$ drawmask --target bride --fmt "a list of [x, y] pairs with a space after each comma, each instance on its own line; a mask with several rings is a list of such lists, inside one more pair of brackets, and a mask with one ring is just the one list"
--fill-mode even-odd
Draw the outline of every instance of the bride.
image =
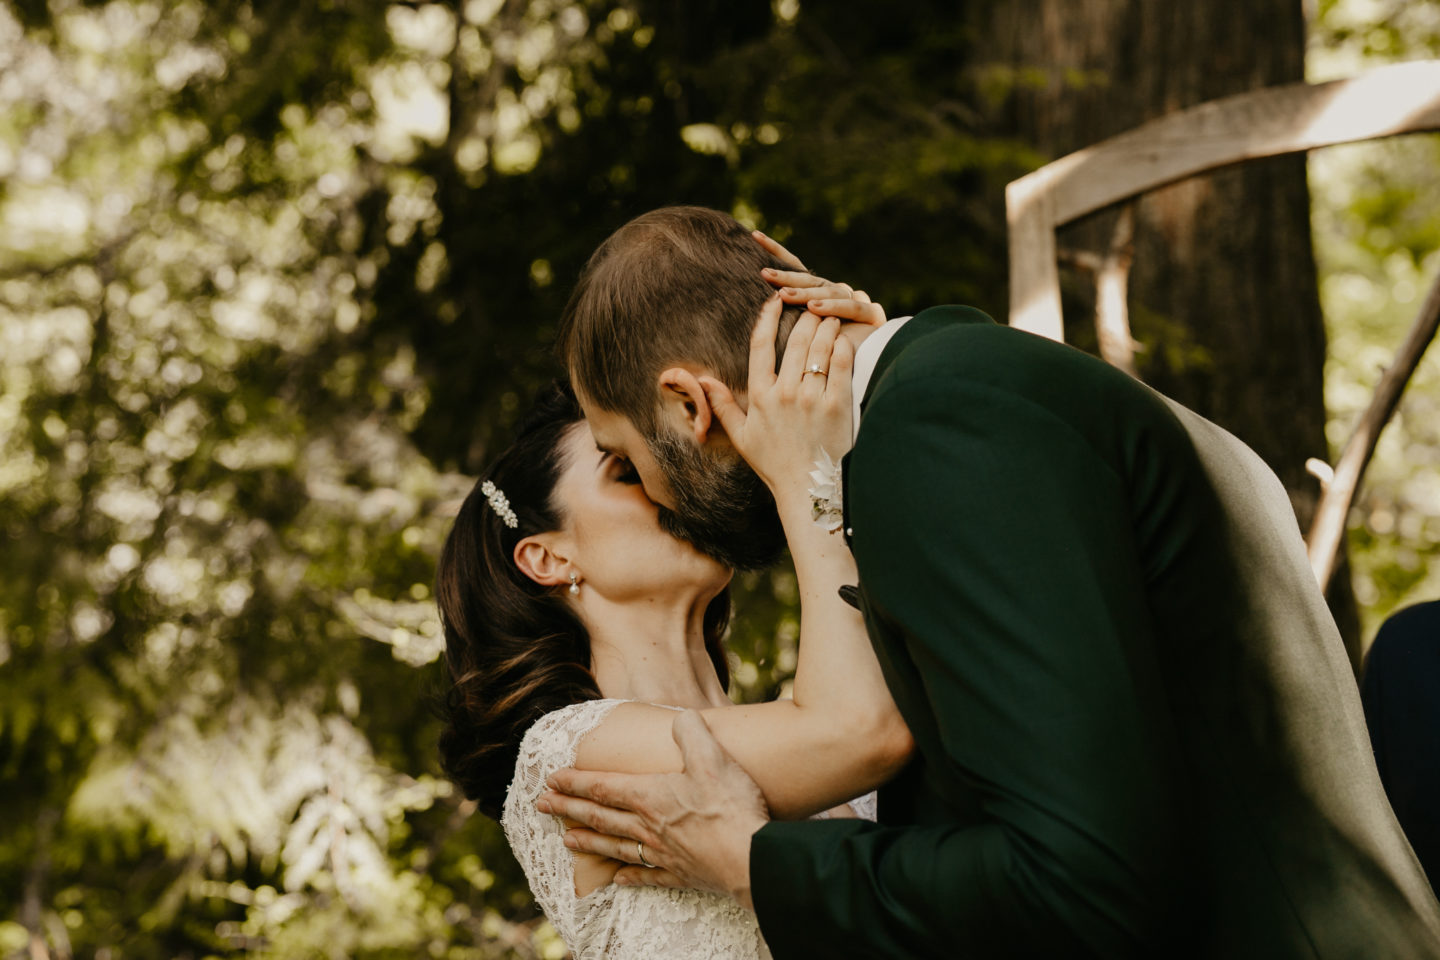
[[[768, 483], [796, 569], [803, 613], [793, 699], [750, 705], [731, 704], [722, 638], [728, 617], [731, 569], [664, 530], [661, 509], [647, 498], [630, 463], [597, 449], [570, 388], [557, 383], [541, 396], [514, 444], [489, 469], [461, 509], [440, 558], [436, 584], [451, 679], [441, 751], [446, 771], [487, 815], [499, 818], [538, 902], [577, 958], [681, 958], [691, 960], [769, 957], [753, 914], [723, 894], [612, 883], [623, 862], [567, 850], [564, 821], [534, 809], [550, 772], [565, 766], [642, 773], [679, 771], [683, 760], [671, 734], [677, 709], [699, 709], [717, 739], [758, 784], [773, 818], [870, 815], [860, 798], [897, 772], [910, 755], [911, 739], [886, 688], [859, 614], [841, 599], [836, 590], [857, 580], [846, 545], [813, 520], [809, 473], [820, 447], [837, 460], [850, 444], [852, 348], [834, 320], [805, 313], [795, 325], [780, 368], [766, 388], [752, 390], [743, 455]], [[755, 357], [774, 370], [773, 345], [782, 303], [772, 297], [757, 327]], [[768, 492], [721, 486], [712, 496], [766, 496]], [[630, 863], [646, 862], [638, 844]]]

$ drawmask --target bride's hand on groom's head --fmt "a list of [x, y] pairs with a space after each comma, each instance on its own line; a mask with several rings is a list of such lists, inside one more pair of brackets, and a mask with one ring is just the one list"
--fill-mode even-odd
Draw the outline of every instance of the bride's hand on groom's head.
[[[808, 311], [823, 317], [832, 317], [878, 327], [887, 322], [883, 306], [872, 301], [864, 291], [857, 290], [851, 291], [847, 284], [838, 284], [828, 287], [797, 290], [795, 296], [805, 303]], [[782, 289], [782, 300], [787, 296]]]
[[804, 305], [811, 312], [823, 317], [833, 317], [874, 326], [883, 325], [886, 321], [885, 310], [862, 290], [856, 290], [846, 283], [830, 281], [809, 273], [799, 259], [776, 241], [757, 230], [751, 234], [760, 246], [791, 269], [764, 268], [761, 275], [767, 282], [779, 289], [782, 302], [793, 306]]
[[766, 268], [761, 276], [777, 288], [782, 302], [790, 306], [804, 306], [807, 311], [822, 317], [834, 317], [871, 326], [881, 326], [887, 321], [883, 306], [872, 301], [865, 291], [857, 290], [842, 282], [833, 282], [810, 275]]
[[798, 271], [806, 271], [807, 269], [799, 258], [780, 243], [759, 230], [753, 230], [751, 236], [759, 246], [789, 268]]
[[849, 448], [851, 440], [851, 374], [855, 350], [848, 339], [839, 335], [840, 323], [806, 312], [792, 330], [778, 372], [775, 367], [774, 342], [782, 306], [774, 296], [764, 306], [752, 335], [746, 409], [742, 409], [729, 387], [711, 376], [698, 378], [712, 413], [723, 427], [732, 444], [770, 488], [779, 503], [791, 493], [808, 505], [807, 478], [821, 448], [836, 459]]

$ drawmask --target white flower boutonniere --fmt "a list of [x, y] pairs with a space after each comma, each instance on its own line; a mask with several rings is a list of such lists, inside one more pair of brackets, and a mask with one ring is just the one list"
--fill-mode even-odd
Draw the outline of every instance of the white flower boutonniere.
[[814, 465], [816, 469], [809, 473], [812, 484], [808, 490], [812, 503], [812, 516], [815, 523], [832, 534], [843, 526], [843, 497], [841, 464], [832, 459], [822, 447]]

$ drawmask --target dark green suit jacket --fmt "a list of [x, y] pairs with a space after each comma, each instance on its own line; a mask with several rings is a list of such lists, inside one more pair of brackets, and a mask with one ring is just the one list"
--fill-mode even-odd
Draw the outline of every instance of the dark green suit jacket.
[[1440, 957], [1440, 909], [1385, 800], [1369, 749], [1358, 694], [1338, 635], [1310, 572], [1288, 499], [1273, 474], [1234, 437], [1081, 351], [997, 324], [970, 308], [944, 307], [919, 313], [886, 346], [868, 391], [857, 442], [847, 461], [846, 505], [863, 612], [889, 686], [915, 738], [918, 756], [880, 796], [880, 822], [771, 823], [751, 843], [752, 887], [761, 928], [776, 957], [1070, 957], [1359, 958]]

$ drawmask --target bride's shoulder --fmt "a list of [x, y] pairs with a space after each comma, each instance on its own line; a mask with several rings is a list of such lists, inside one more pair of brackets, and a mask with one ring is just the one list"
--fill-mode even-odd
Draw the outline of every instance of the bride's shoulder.
[[605, 719], [614, 708], [624, 701], [597, 699], [570, 704], [544, 714], [527, 729], [520, 742], [513, 775], [507, 798], [507, 808], [536, 797], [542, 791], [545, 779], [554, 771], [574, 764], [578, 747], [582, 739]]
[[[557, 769], [574, 765], [580, 742], [593, 730], [624, 700], [596, 699], [570, 704], [544, 714], [527, 729], [523, 736], [517, 753], [513, 776], [508, 788], [501, 821], [508, 834], [512, 834], [524, 824], [541, 818], [532, 805], [545, 788], [546, 778]], [[511, 835], [512, 846], [517, 838]]]
[[683, 762], [672, 734], [672, 725], [679, 709], [632, 700], [598, 699], [568, 705], [542, 715], [525, 733], [519, 747], [509, 800], [514, 803], [537, 797], [544, 788], [544, 780], [554, 771], [563, 767], [641, 774], [676, 772], [683, 768]]
[[556, 740], [574, 742], [601, 723], [618, 706], [627, 701], [601, 698], [573, 703], [548, 712], [535, 721], [523, 735], [521, 746], [522, 755], [527, 746], [536, 747]]

